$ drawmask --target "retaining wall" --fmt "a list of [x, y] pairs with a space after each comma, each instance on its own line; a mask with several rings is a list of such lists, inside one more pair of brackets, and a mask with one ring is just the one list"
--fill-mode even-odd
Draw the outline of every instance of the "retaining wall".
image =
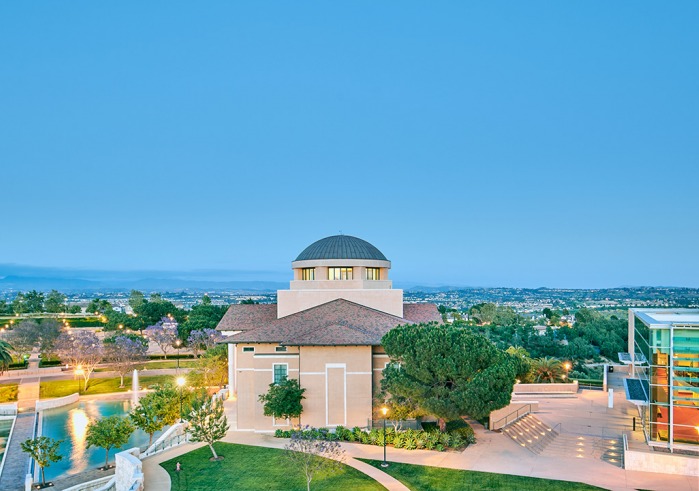
[[70, 395], [62, 397], [36, 401], [35, 408], [37, 412], [42, 410], [55, 408], [64, 406], [72, 404], [79, 401], [80, 397], [79, 393], [75, 393]]
[[699, 477], [699, 458], [690, 456], [655, 452], [645, 452], [630, 450], [625, 450], [624, 455], [624, 469], [629, 470], [693, 476]]
[[578, 382], [574, 381], [573, 383], [527, 384], [515, 384], [513, 391], [515, 395], [530, 394], [574, 394], [578, 392]]

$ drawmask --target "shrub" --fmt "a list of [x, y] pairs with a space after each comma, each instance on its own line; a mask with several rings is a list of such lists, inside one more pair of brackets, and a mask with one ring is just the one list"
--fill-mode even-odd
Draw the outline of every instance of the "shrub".
[[[404, 431], [397, 431], [393, 428], [387, 427], [385, 433], [386, 444], [392, 445], [396, 448], [404, 448], [408, 450], [423, 449], [443, 451], [449, 448], [459, 449], [476, 442], [472, 429], [467, 423], [453, 423], [451, 432], [428, 431], [408, 429]], [[356, 426], [351, 430], [339, 425], [334, 431], [325, 428], [311, 428], [303, 430], [287, 430], [279, 429], [275, 430], [274, 436], [278, 438], [290, 438], [300, 433], [319, 440], [328, 441], [347, 441], [382, 446], [384, 445], [384, 432], [382, 428], [374, 428], [368, 432]]]
[[431, 431], [435, 431], [438, 429], [437, 422], [421, 422], [422, 429], [429, 432]]

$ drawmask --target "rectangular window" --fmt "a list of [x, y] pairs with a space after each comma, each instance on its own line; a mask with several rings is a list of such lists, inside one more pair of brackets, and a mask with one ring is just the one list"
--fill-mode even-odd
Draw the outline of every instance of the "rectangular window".
[[328, 267], [328, 280], [353, 280], [353, 267]]
[[366, 268], [366, 280], [379, 280], [380, 278], [380, 268]]
[[288, 364], [273, 364], [274, 384], [278, 384], [287, 378]]
[[277, 346], [276, 348], [275, 346], [275, 351], [278, 352], [285, 352], [287, 351], [287, 347], [285, 346]]
[[302, 280], [306, 281], [310, 281], [315, 280], [315, 268], [302, 268], [302, 272], [301, 270], [302, 276]]
[[250, 346], [245, 346], [247, 347], [243, 347], [242, 350], [244, 352], [254, 352], [255, 350], [255, 348]]

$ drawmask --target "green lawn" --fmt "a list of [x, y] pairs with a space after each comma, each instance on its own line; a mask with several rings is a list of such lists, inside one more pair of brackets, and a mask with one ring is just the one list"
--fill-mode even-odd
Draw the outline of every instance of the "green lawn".
[[600, 490], [600, 488], [581, 483], [483, 472], [449, 469], [445, 468], [395, 463], [391, 462], [388, 468], [384, 469], [380, 467], [381, 461], [359, 459], [384, 471], [396, 478], [410, 489], [416, 491], [431, 490], [429, 491], [496, 490], [542, 491], [571, 491]]
[[[84, 387], [82, 379], [76, 380], [44, 381], [40, 382], [40, 399], [61, 397], [72, 394], [78, 391], [78, 384], [82, 388]], [[131, 389], [131, 377], [125, 377], [124, 382], [125, 387], [119, 389], [120, 377], [112, 378], [93, 378], [90, 380], [87, 392], [81, 392], [85, 395], [91, 395], [116, 392], [124, 392]], [[155, 376], [144, 376], [140, 377], [140, 384], [142, 388], [146, 388], [154, 384], [162, 384], [168, 382], [174, 383], [174, 376], [166, 375], [159, 375]]]
[[[207, 446], [160, 464], [171, 475], [172, 491], [250, 490], [266, 490], [305, 491], [306, 486], [302, 471], [292, 467], [284, 457], [284, 450], [225, 443], [215, 443], [217, 453], [225, 457], [223, 461], [210, 462], [211, 452]], [[314, 478], [310, 486], [313, 491], [343, 490], [363, 491], [386, 490], [383, 486], [364, 474], [345, 465], [341, 473], [331, 476]], [[178, 474], [175, 470], [177, 461], [181, 463], [182, 469]]]
[[[145, 369], [149, 370], [158, 369], [177, 369], [177, 360], [168, 360], [166, 361], [150, 361], [145, 363]], [[196, 360], [180, 360], [180, 368], [196, 368], [197, 364]], [[112, 367], [106, 366], [98, 368], [94, 372], [106, 372], [113, 371]]]
[[10, 383], [11, 384], [4, 384], [0, 385], [0, 403], [11, 402], [17, 401], [18, 384], [14, 384]]

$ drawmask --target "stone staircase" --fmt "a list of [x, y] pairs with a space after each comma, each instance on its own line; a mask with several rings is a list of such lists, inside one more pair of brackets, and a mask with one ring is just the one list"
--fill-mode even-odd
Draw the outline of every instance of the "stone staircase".
[[539, 456], [558, 436], [558, 432], [552, 429], [531, 414], [527, 414], [504, 427], [501, 431], [508, 436], [522, 447], [526, 448]]
[[613, 437], [604, 438], [604, 437], [563, 433], [551, 428], [530, 413], [503, 428], [502, 432], [518, 444], [537, 455], [548, 456], [566, 456], [570, 457], [599, 459], [623, 468], [623, 443], [621, 438]]

